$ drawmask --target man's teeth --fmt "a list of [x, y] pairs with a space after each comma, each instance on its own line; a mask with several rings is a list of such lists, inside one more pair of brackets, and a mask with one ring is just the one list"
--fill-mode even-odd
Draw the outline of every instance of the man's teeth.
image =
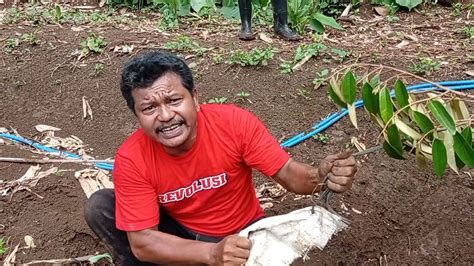
[[181, 124], [176, 124], [169, 127], [163, 128], [162, 131], [165, 132], [171, 131], [179, 127], [180, 125]]

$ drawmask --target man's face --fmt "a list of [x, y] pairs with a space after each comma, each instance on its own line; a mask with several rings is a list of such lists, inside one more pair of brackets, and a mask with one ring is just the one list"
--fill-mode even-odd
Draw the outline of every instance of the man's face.
[[180, 76], [172, 72], [169, 72], [156, 80], [150, 87], [133, 89], [132, 93], [135, 103], [134, 107], [139, 123], [147, 135], [160, 143], [164, 146], [166, 152], [175, 156], [180, 155], [191, 149], [195, 141], [197, 133], [197, 113], [199, 109], [197, 94], [194, 90], [192, 94], [182, 85]]

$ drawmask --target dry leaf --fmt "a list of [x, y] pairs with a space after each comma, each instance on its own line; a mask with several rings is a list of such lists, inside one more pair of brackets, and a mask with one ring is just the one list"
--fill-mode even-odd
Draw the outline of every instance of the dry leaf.
[[259, 34], [259, 38], [265, 42], [270, 44], [273, 43], [273, 39], [266, 35], [267, 34], [261, 33]]
[[75, 26], [71, 27], [71, 30], [75, 32], [83, 31], [84, 29], [84, 28], [80, 26], [78, 27], [73, 27]]
[[389, 10], [385, 7], [381, 6], [377, 6], [373, 8], [378, 15], [383, 16], [388, 16], [389, 14]]
[[395, 48], [401, 49], [408, 45], [409, 43], [410, 45], [410, 42], [406, 40], [404, 40], [402, 41], [394, 47], [397, 47]]
[[40, 132], [51, 131], [58, 131], [62, 129], [56, 127], [45, 125], [40, 124], [35, 126], [35, 129]]
[[418, 42], [419, 40], [415, 35], [405, 34], [404, 33], [404, 37], [415, 42]]
[[113, 48], [113, 52], [123, 54], [129, 54], [134, 50], [135, 46], [133, 45], [119, 45], [121, 46], [116, 46]]
[[87, 101], [85, 96], [82, 97], [83, 109], [83, 119], [86, 119], [89, 114], [90, 119], [93, 120], [92, 111], [92, 110], [88, 101]]
[[28, 235], [24, 237], [24, 240], [26, 244], [26, 247], [24, 248], [34, 248], [37, 246], [34, 244], [34, 240], [33, 237], [32, 237]]
[[469, 71], [465, 71], [465, 75], [466, 74], [470, 76], [474, 76], [474, 70], [467, 70]]
[[354, 208], [351, 208], [354, 213], [358, 214], [362, 214], [362, 212]]
[[16, 258], [16, 254], [18, 250], [19, 246], [19, 244], [15, 246], [15, 247], [10, 254], [6, 257], [4, 261], [3, 266], [13, 266], [17, 264], [15, 262]]
[[351, 144], [352, 144], [356, 147], [358, 151], [361, 151], [366, 150], [366, 145], [364, 143], [357, 141], [359, 140], [355, 137], [351, 137]]
[[99, 7], [103, 7], [107, 2], [107, 0], [101, 0], [99, 3]]

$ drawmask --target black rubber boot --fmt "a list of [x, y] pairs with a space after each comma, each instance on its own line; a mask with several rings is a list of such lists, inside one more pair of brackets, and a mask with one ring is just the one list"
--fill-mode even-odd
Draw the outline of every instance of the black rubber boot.
[[252, 12], [252, 1], [250, 0], [239, 0], [238, 2], [241, 21], [241, 30], [239, 34], [239, 39], [244, 40], [253, 40], [256, 38], [255, 37], [252, 32], [251, 26]]
[[274, 19], [274, 29], [275, 33], [283, 39], [289, 41], [297, 41], [301, 39], [299, 35], [291, 30], [288, 26], [288, 22], [287, 0], [272, 0]]

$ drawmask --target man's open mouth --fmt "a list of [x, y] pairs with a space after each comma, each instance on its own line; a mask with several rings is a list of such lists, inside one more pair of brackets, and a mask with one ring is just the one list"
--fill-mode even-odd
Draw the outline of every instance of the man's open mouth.
[[158, 127], [156, 131], [159, 135], [160, 133], [168, 138], [175, 137], [181, 134], [182, 132], [182, 126], [184, 123], [184, 121], [179, 121], [181, 122], [176, 122], [172, 124]]

